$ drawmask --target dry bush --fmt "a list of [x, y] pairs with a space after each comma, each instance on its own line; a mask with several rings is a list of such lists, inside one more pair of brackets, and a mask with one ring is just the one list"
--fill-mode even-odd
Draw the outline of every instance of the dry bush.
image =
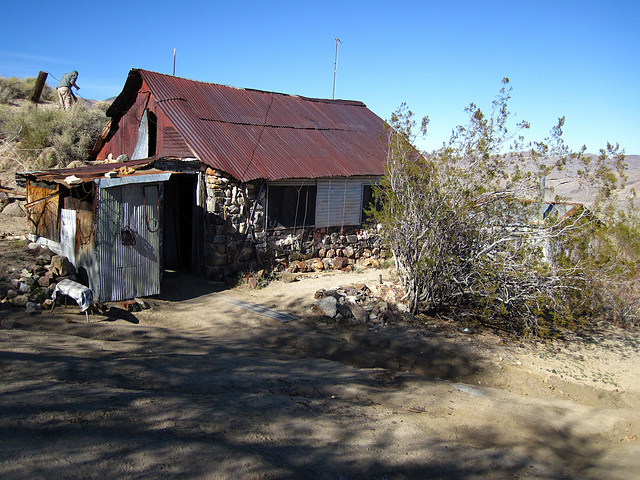
[[[624, 187], [625, 173], [624, 155], [617, 145], [607, 145], [595, 159], [584, 152], [570, 152], [562, 140], [563, 117], [543, 141], [525, 144], [520, 132], [530, 126], [524, 121], [513, 124], [508, 107], [511, 90], [506, 79], [487, 116], [473, 103], [467, 109], [469, 124], [456, 128], [449, 142], [437, 151], [419, 153], [413, 146], [416, 123], [411, 112], [403, 106], [391, 117], [386, 173], [376, 194], [383, 204], [383, 210], [370, 212], [381, 225], [385, 241], [391, 250], [412, 311], [425, 310], [443, 312], [454, 318], [470, 318], [524, 335], [552, 336], [559, 327], [575, 327], [600, 315], [619, 323], [634, 323], [637, 290], [620, 287], [635, 278], [640, 257], [640, 232], [633, 204], [627, 212], [618, 210], [618, 196]], [[589, 208], [575, 208], [570, 216], [548, 215], [545, 200], [551, 189], [545, 187], [545, 179], [551, 172], [573, 167], [581, 183], [599, 192]], [[428, 120], [425, 116], [419, 131], [425, 133]]]

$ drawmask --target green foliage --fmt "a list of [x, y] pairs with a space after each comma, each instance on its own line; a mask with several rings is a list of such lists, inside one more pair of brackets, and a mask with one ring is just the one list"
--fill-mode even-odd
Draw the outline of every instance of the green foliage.
[[562, 249], [557, 256], [557, 262], [566, 268], [573, 267], [573, 294], [570, 300], [576, 306], [575, 311], [611, 322], [620, 326], [627, 327], [640, 325], [640, 230], [637, 223], [625, 216], [610, 220], [610, 223], [598, 222], [591, 222], [582, 229], [567, 235]]
[[[369, 213], [382, 225], [384, 238], [392, 253], [412, 310], [444, 310], [459, 318], [473, 316], [482, 321], [522, 334], [552, 336], [558, 327], [575, 327], [591, 316], [621, 309], [613, 306], [621, 296], [612, 289], [614, 278], [628, 280], [636, 277], [640, 246], [634, 205], [623, 213], [618, 207], [625, 179], [624, 155], [617, 146], [607, 145], [595, 159], [583, 151], [571, 152], [561, 139], [565, 121], [562, 117], [543, 141], [525, 144], [522, 132], [530, 126], [526, 121], [514, 122], [508, 109], [511, 89], [506, 78], [487, 115], [474, 103], [467, 108], [468, 124], [455, 128], [449, 142], [437, 151], [420, 153], [412, 145], [417, 135], [426, 134], [428, 118], [424, 118], [418, 128], [412, 112], [403, 105], [391, 116], [386, 174], [375, 194], [384, 208]], [[598, 192], [589, 208], [574, 208], [570, 215], [548, 214], [545, 200], [553, 192], [546, 184], [547, 175], [569, 167], [575, 171], [582, 185]]]

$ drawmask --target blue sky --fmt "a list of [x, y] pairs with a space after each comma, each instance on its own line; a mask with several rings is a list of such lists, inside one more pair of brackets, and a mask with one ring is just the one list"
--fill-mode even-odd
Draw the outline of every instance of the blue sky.
[[[464, 108], [472, 101], [487, 108], [507, 75], [514, 90], [510, 108], [517, 118], [532, 122], [529, 139], [542, 139], [561, 116], [566, 116], [565, 139], [574, 150], [584, 145], [593, 153], [610, 141], [619, 143], [630, 154], [640, 154], [640, 4], [637, 0], [583, 1], [379, 1], [217, 1], [150, 2], [120, 1], [59, 4], [37, 0], [26, 2], [10, 2], [3, 9], [5, 19], [0, 35], [0, 76], [34, 77], [42, 69], [57, 78], [76, 68], [81, 97], [100, 100], [119, 94], [131, 67], [172, 73], [174, 47], [177, 51], [176, 76], [240, 87], [327, 98], [332, 97], [335, 38], [340, 38], [336, 98], [360, 100], [385, 120], [404, 101], [418, 116], [429, 115], [431, 122], [424, 148], [436, 148], [446, 141], [453, 127], [465, 121]], [[57, 81], [50, 76], [48, 83], [54, 87]]]

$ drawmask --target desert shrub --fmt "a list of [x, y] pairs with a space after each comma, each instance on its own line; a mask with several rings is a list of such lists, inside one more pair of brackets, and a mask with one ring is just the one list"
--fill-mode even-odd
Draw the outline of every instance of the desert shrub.
[[13, 112], [8, 106], [0, 104], [0, 140], [8, 140], [10, 133], [8, 129], [11, 122], [11, 118], [13, 117]]
[[[80, 104], [76, 104], [69, 114], [63, 116], [63, 128], [52, 138], [52, 145], [56, 155], [57, 165], [64, 166], [75, 160], [79, 160], [83, 161], [87, 160], [89, 151], [93, 146], [106, 121], [106, 117], [103, 111], [95, 108], [87, 109]], [[68, 112], [61, 110], [62, 114]]]
[[0, 103], [6, 104], [18, 98], [19, 98], [18, 86], [20, 82], [19, 78], [14, 77], [6, 78], [0, 76]]
[[[0, 76], [0, 103], [8, 104], [18, 99], [29, 99], [35, 87], [36, 79], [35, 77], [29, 77], [21, 79], [15, 77], [5, 78]], [[45, 85], [40, 98], [46, 101], [54, 101], [56, 98], [56, 93], [54, 89], [48, 85]]]
[[76, 103], [71, 110], [63, 110], [55, 108], [23, 108], [7, 116], [2, 127], [2, 135], [6, 141], [15, 137], [19, 142], [15, 148], [17, 162], [35, 168], [42, 168], [63, 167], [75, 160], [85, 161], [88, 157], [88, 153], [104, 125], [106, 118], [103, 111], [99, 109], [86, 109], [82, 103]]
[[[633, 282], [637, 279], [640, 254], [640, 233], [634, 207], [621, 212], [619, 204], [625, 180], [624, 154], [617, 145], [608, 145], [596, 156], [585, 155], [585, 150], [571, 153], [562, 140], [563, 117], [543, 141], [525, 144], [520, 132], [529, 126], [528, 122], [512, 122], [508, 108], [510, 89], [506, 78], [488, 116], [473, 103], [467, 109], [469, 124], [456, 127], [449, 142], [434, 152], [419, 152], [412, 146], [416, 124], [412, 113], [404, 105], [391, 116], [386, 170], [376, 194], [383, 204], [382, 210], [370, 212], [381, 226], [385, 242], [390, 248], [412, 312], [430, 311], [465, 321], [469, 318], [522, 335], [554, 336], [560, 328], [574, 328], [595, 318], [603, 318], [619, 323], [634, 324], [640, 297]], [[598, 193], [588, 208], [574, 208], [569, 215], [548, 215], [545, 201], [552, 189], [545, 186], [547, 176], [570, 165], [574, 167], [580, 184]], [[419, 131], [425, 133], [428, 120], [425, 116]]]
[[572, 312], [579, 312], [624, 327], [640, 326], [640, 266], [638, 260], [640, 256], [640, 230], [636, 221], [626, 216], [609, 222], [593, 222], [578, 235], [569, 236], [565, 241], [563, 246], [557, 257], [557, 261], [566, 266], [573, 266], [573, 293], [569, 301], [573, 305]]

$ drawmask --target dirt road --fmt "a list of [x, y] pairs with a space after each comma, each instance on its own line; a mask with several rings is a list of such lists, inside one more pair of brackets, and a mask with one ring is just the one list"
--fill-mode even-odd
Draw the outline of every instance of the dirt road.
[[[0, 310], [4, 328], [0, 330], [0, 478], [80, 478], [327, 479], [558, 479], [632, 479], [640, 477], [640, 342], [638, 336], [617, 331], [586, 341], [539, 346], [507, 342], [491, 332], [460, 333], [454, 325], [436, 321], [389, 324], [374, 331], [367, 325], [350, 325], [319, 321], [309, 309], [316, 289], [378, 280], [380, 271], [310, 277], [288, 285], [277, 281], [258, 291], [241, 286], [227, 291], [189, 278], [166, 278], [161, 298], [149, 299], [151, 309], [118, 318], [95, 316], [88, 325], [74, 306], [30, 316], [17, 309]], [[256, 304], [297, 317], [286, 324], [255, 312], [248, 304]]]

